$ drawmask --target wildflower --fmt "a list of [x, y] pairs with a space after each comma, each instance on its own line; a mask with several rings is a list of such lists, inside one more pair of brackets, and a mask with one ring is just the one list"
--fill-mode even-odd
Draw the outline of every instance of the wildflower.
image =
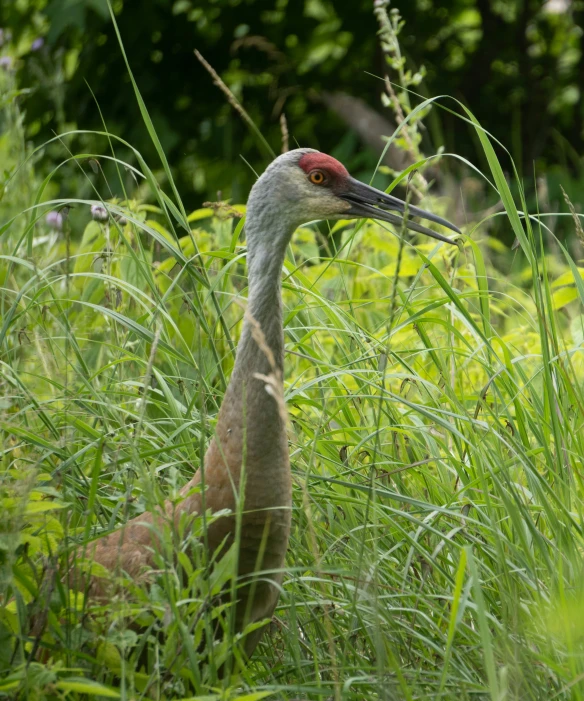
[[100, 204], [95, 204], [91, 206], [91, 216], [94, 221], [103, 222], [107, 222], [109, 215], [105, 207]]
[[8, 70], [12, 67], [13, 63], [12, 58], [8, 56], [3, 56], [1, 57], [0, 58], [0, 67], [5, 69]]
[[40, 37], [36, 39], [32, 43], [31, 47], [31, 51], [37, 51], [41, 49], [44, 44], [44, 38]]
[[45, 220], [47, 225], [52, 229], [57, 231], [61, 231], [63, 227], [63, 215], [59, 212], [54, 210], [47, 213]]

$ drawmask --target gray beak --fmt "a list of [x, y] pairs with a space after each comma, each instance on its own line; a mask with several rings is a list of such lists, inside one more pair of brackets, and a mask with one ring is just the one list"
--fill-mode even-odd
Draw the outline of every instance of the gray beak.
[[[363, 183], [349, 176], [348, 186], [342, 193], [338, 193], [339, 197], [351, 204], [351, 208], [347, 212], [350, 216], [368, 218], [388, 222], [399, 227], [405, 225], [410, 230], [421, 233], [443, 242], [451, 244], [456, 244], [453, 240], [415, 222], [409, 218], [405, 219], [389, 212], [394, 211], [404, 214], [406, 207], [406, 203], [395, 197]], [[416, 216], [426, 220], [434, 222], [459, 234], [462, 233], [455, 225], [440, 217], [412, 205], [407, 205], [407, 211], [408, 217]]]

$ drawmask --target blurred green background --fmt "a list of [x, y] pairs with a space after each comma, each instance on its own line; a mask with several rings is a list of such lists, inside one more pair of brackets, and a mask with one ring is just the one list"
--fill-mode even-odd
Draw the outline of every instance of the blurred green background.
[[[385, 106], [383, 77], [388, 69], [379, 43], [373, 0], [114, 0], [113, 7], [128, 57], [187, 207], [194, 208], [220, 194], [243, 202], [254, 177], [251, 167], [261, 171], [270, 157], [196, 59], [193, 50], [198, 49], [245, 108], [277, 154], [282, 148], [281, 115], [285, 115], [291, 145], [316, 147], [342, 158], [361, 178], [372, 174], [387, 136], [396, 128], [395, 114]], [[407, 71], [419, 72], [412, 87], [424, 96], [449, 95], [466, 103], [486, 129], [510, 149], [529, 196], [539, 194], [539, 207], [567, 211], [558, 182], [577, 204], [582, 187], [583, 106], [580, 96], [584, 73], [583, 49], [584, 2], [564, 0], [408, 0], [389, 4], [404, 18], [399, 40]], [[36, 145], [69, 129], [102, 129], [102, 116], [108, 129], [134, 145], [150, 161], [156, 161], [155, 150], [143, 126], [105, 0], [4, 0], [0, 11], [3, 45], [0, 49], [4, 70], [15, 70], [27, 138]], [[441, 147], [483, 167], [474, 130], [463, 128], [448, 111], [434, 109], [425, 121], [421, 148], [428, 156]], [[92, 134], [54, 145], [52, 150], [66, 157], [65, 143], [73, 152], [104, 153], [108, 143]], [[465, 195], [482, 195], [481, 208], [496, 202], [480, 183]], [[64, 185], [78, 165], [71, 164], [59, 171], [56, 182]], [[404, 166], [403, 155], [385, 161], [397, 171]], [[459, 168], [450, 159], [440, 169]]]

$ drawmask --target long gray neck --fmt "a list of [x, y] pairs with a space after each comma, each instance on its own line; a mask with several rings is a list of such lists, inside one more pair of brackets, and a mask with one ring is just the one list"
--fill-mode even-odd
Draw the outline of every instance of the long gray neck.
[[[268, 375], [275, 370], [282, 376], [284, 355], [281, 285], [281, 274], [286, 244], [292, 232], [268, 216], [255, 217], [253, 207], [248, 217], [247, 231], [248, 251], [248, 306], [241, 338], [238, 347], [232, 382], [245, 380], [249, 387], [255, 373]], [[262, 347], [264, 341], [272, 356]]]
[[[246, 455], [247, 489], [257, 496], [263, 494], [268, 483], [274, 488], [275, 473], [281, 476], [280, 486], [286, 482], [288, 463], [285, 410], [283, 402], [283, 375], [284, 351], [281, 288], [281, 273], [286, 244], [292, 233], [263, 228], [277, 224], [262, 217], [254, 217], [254, 208], [248, 207], [247, 232], [249, 289], [247, 310], [241, 337], [237, 350], [235, 367], [221, 409], [216, 432], [226, 455]], [[243, 454], [243, 435], [247, 436], [246, 447]], [[240, 457], [236, 459], [238, 470]]]

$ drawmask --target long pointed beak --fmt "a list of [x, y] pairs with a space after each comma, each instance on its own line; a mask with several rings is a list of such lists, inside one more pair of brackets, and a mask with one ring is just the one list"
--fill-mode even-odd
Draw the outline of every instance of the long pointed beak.
[[[367, 218], [388, 222], [400, 227], [404, 225], [409, 229], [426, 235], [443, 242], [451, 244], [456, 244], [453, 240], [407, 218], [405, 219], [389, 212], [396, 211], [403, 214], [406, 210], [406, 203], [395, 197], [363, 183], [349, 176], [348, 187], [339, 196], [352, 205], [348, 212], [351, 216]], [[455, 225], [440, 217], [412, 205], [407, 205], [407, 217], [415, 216], [439, 224], [461, 235], [461, 232]]]

